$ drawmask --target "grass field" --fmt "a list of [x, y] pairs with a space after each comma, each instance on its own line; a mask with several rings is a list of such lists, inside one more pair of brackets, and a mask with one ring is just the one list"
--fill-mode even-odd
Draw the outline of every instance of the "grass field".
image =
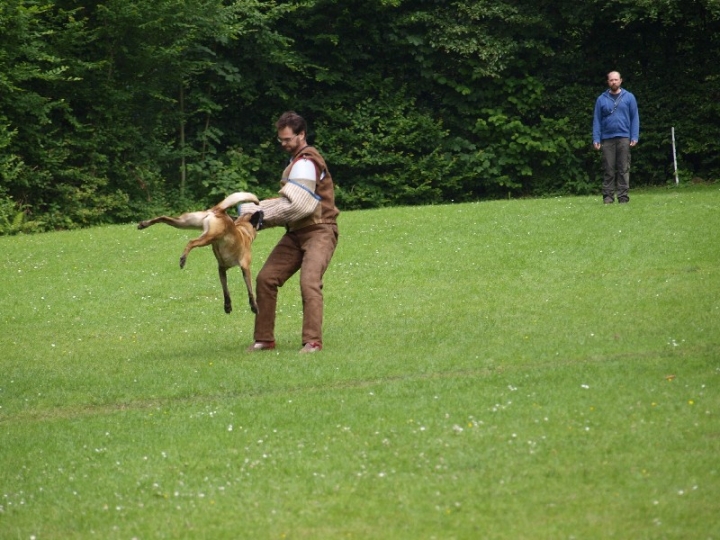
[[[229, 272], [235, 312], [225, 315], [214, 259], [209, 248], [192, 251], [184, 271], [177, 266], [181, 250], [193, 233], [159, 225], [141, 232], [132, 225], [0, 239], [2, 286], [0, 328], [0, 539], [607, 539], [720, 539], [720, 186], [714, 185], [633, 192], [630, 205], [601, 205], [599, 197], [502, 201], [342, 213], [340, 245], [326, 277], [325, 351], [299, 356], [301, 305], [296, 277], [281, 290], [276, 351], [247, 355], [253, 323], [238, 269]], [[256, 273], [281, 231], [261, 231], [254, 247]]]

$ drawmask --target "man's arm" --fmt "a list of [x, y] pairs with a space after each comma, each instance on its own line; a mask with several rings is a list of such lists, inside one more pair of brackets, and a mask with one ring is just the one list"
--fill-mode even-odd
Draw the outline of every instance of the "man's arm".
[[289, 177], [279, 192], [280, 197], [264, 200], [257, 204], [245, 204], [237, 206], [239, 214], [254, 213], [261, 209], [264, 213], [263, 220], [264, 229], [275, 226], [286, 226], [291, 223], [298, 221], [312, 214], [319, 204], [320, 198], [315, 192], [315, 188], [317, 176], [317, 168], [312, 160], [302, 158], [296, 162], [289, 173]]
[[631, 135], [630, 138], [630, 142], [631, 146], [636, 145], [639, 140], [640, 123], [638, 107], [637, 102], [634, 96], [630, 104], [630, 131]]
[[601, 114], [600, 97], [596, 101], [593, 114], [593, 124], [592, 128], [593, 146], [598, 150], [601, 146], [601, 140], [602, 135], [601, 130]]

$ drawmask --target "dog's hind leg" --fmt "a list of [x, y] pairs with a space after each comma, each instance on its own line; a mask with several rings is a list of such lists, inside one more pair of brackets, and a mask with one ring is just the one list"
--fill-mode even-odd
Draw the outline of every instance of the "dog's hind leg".
[[173, 227], [181, 229], [202, 229], [204, 225], [204, 221], [208, 215], [208, 211], [199, 211], [186, 213], [176, 218], [165, 216], [161, 216], [148, 220], [141, 221], [136, 228], [140, 229], [144, 229], [158, 223], [164, 223]]
[[204, 234], [196, 239], [190, 241], [186, 246], [180, 258], [180, 269], [184, 268], [186, 261], [188, 255], [191, 250], [197, 247], [203, 247], [209, 245], [213, 242], [214, 238], [208, 234]]
[[[224, 228], [222, 222], [212, 218], [212, 214], [205, 212], [186, 213], [182, 216], [190, 216], [187, 221], [188, 223], [192, 221], [192, 225], [185, 224], [182, 228], [197, 228], [196, 225], [200, 225], [205, 231], [197, 238], [188, 242], [180, 259], [180, 268], [184, 268], [187, 256], [191, 250], [197, 247], [202, 247], [213, 244], [217, 239], [222, 237], [224, 233]], [[217, 263], [221, 264], [219, 258]], [[200, 218], [204, 213], [204, 217]]]

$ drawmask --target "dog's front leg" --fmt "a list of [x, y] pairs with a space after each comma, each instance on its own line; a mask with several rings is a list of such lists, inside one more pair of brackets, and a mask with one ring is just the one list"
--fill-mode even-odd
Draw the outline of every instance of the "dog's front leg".
[[251, 272], [249, 267], [240, 266], [246, 286], [248, 294], [249, 303], [251, 310], [254, 314], [258, 314], [258, 307], [253, 293]]
[[232, 311], [232, 304], [227, 283], [227, 269], [223, 265], [218, 267], [219, 274], [219, 278], [222, 286], [224, 298], [224, 309], [225, 313], [230, 314]]

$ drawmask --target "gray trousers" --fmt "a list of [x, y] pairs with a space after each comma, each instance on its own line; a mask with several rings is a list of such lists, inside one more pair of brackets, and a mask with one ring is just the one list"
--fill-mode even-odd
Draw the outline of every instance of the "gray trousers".
[[336, 225], [321, 224], [308, 226], [293, 232], [287, 232], [280, 240], [257, 275], [256, 288], [258, 311], [255, 321], [254, 337], [256, 341], [275, 341], [274, 336], [278, 290], [293, 275], [299, 270], [303, 312], [302, 343], [317, 342], [322, 344], [323, 302], [323, 276], [334, 253], [338, 240], [338, 230]]
[[614, 202], [616, 193], [618, 202], [629, 202], [629, 183], [631, 156], [630, 151], [629, 138], [611, 138], [602, 141], [602, 164], [604, 173], [602, 190], [603, 200], [606, 202]]

